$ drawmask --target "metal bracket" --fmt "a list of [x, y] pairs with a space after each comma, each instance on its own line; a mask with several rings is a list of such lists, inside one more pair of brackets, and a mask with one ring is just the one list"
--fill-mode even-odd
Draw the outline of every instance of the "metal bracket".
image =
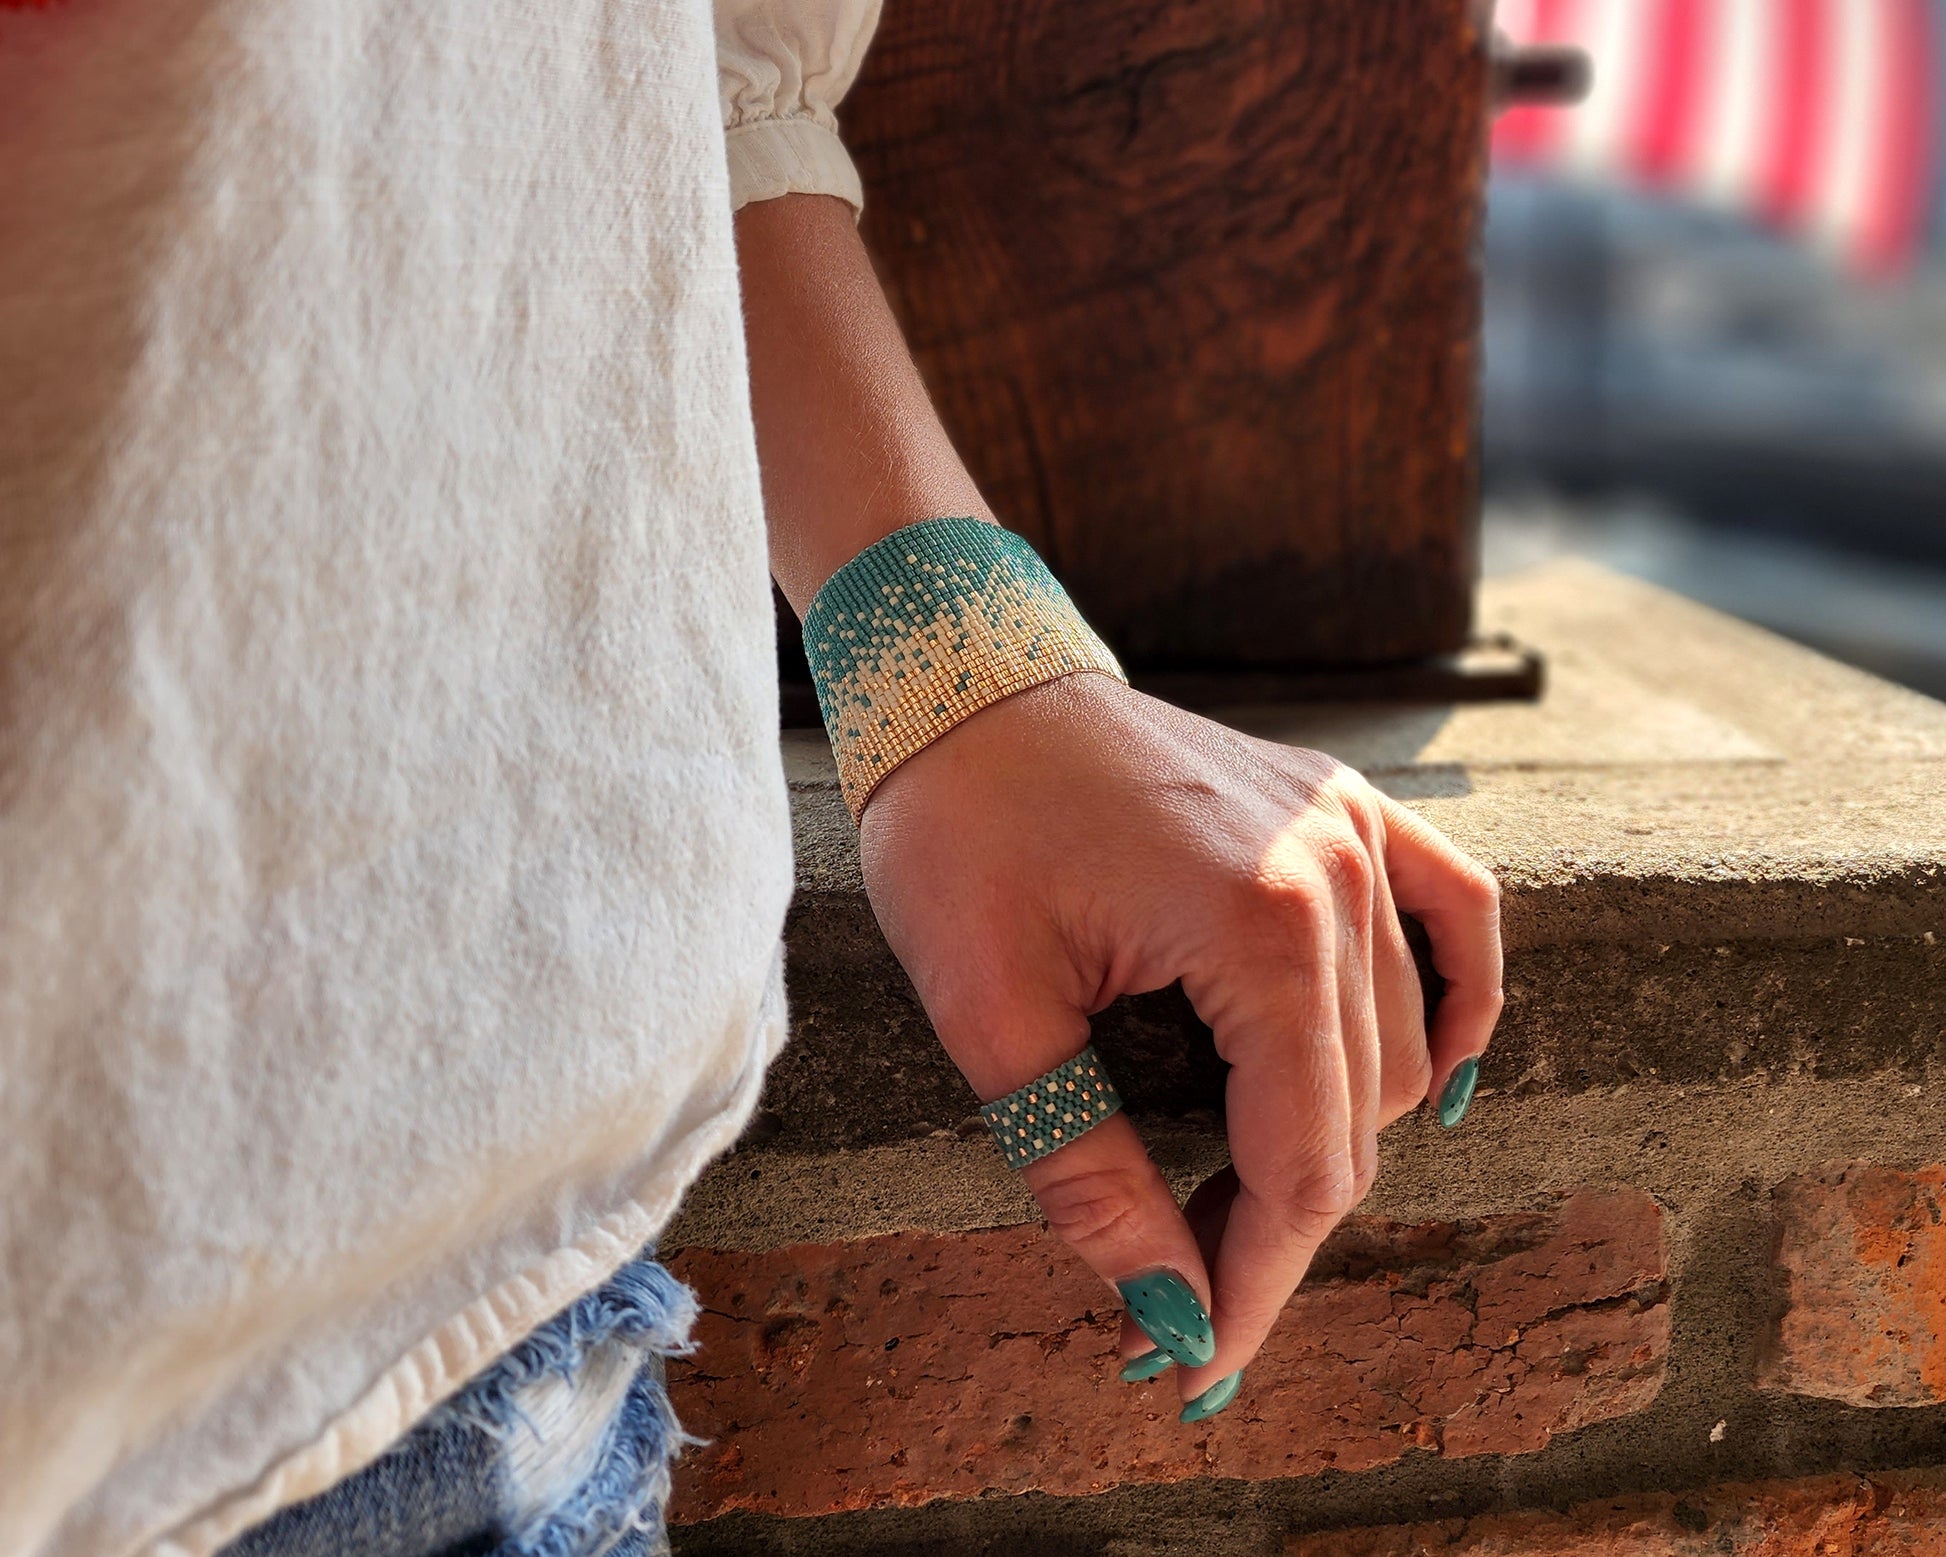
[[[1261, 670], [1144, 673], [1131, 677], [1134, 688], [1181, 707], [1198, 710], [1268, 703], [1307, 702], [1448, 703], [1539, 699], [1544, 686], [1544, 659], [1538, 651], [1502, 634], [1480, 638], [1455, 654], [1398, 664]], [[822, 727], [814, 689], [806, 682], [786, 680], [779, 685], [783, 729]]]
[[1539, 699], [1544, 686], [1544, 658], [1538, 651], [1502, 634], [1479, 638], [1457, 653], [1397, 664], [1305, 668], [1138, 674], [1130, 678], [1135, 688], [1187, 709], [1199, 710], [1253, 704], [1299, 702], [1448, 703]]

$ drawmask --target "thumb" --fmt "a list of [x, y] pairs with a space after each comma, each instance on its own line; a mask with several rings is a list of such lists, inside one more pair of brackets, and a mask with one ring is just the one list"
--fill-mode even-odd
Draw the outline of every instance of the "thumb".
[[[1054, 1232], [1122, 1297], [1130, 1321], [1168, 1358], [1192, 1367], [1207, 1363], [1216, 1353], [1209, 1315], [1210, 1283], [1202, 1254], [1178, 1203], [1127, 1117], [1117, 1110], [1104, 1120], [1065, 1120], [1062, 1145], [1020, 1169]], [[989, 1011], [977, 1035], [940, 1023], [940, 1038], [985, 1103], [996, 1102], [1076, 1057], [1087, 1044], [1088, 1020], [1080, 1010], [1016, 1008], [999, 1017]], [[1036, 1124], [1051, 1129], [1058, 1120], [1036, 1119]]]

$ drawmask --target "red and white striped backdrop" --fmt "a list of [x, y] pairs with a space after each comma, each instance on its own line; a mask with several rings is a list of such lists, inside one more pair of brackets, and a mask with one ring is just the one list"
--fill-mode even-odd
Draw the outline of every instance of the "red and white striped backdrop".
[[1721, 205], [1805, 235], [1860, 272], [1884, 273], [1905, 267], [1919, 250], [1933, 193], [1934, 58], [1932, 0], [1498, 0], [1494, 24], [1516, 43], [1564, 42], [1587, 48], [1594, 62], [1594, 91], [1584, 103], [1568, 108], [1518, 107], [1500, 117], [1492, 139], [1496, 161], [1546, 168], [1597, 181], [1621, 180]]

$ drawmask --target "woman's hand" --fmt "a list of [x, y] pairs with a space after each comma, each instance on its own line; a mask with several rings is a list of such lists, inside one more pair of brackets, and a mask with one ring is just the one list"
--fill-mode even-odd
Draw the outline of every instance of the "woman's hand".
[[[1109, 1283], [1160, 1270], [1178, 1272], [1209, 1308], [1217, 1344], [1211, 1362], [1181, 1371], [1180, 1394], [1189, 1401], [1252, 1358], [1327, 1233], [1368, 1191], [1376, 1166], [1376, 1132], [1443, 1088], [1462, 1061], [1484, 1050], [1501, 1005], [1497, 889], [1493, 878], [1427, 824], [1327, 756], [1252, 739], [1090, 673], [1047, 684], [991, 705], [906, 761], [878, 786], [861, 820], [864, 873], [875, 911], [949, 1053], [983, 1100], [1002, 1095], [1072, 1057], [1088, 1040], [1088, 1017], [1118, 996], [1181, 983], [1231, 1068], [1225, 1096], [1234, 1172], [1197, 1195], [1194, 1233], [1125, 1116], [1117, 1115], [1024, 1171], [1053, 1229]], [[1397, 917], [1401, 909], [1424, 922], [1446, 988], [1428, 1041], [1417, 974]], [[1124, 1352], [1149, 1350], [1139, 1331], [1126, 1328]]]

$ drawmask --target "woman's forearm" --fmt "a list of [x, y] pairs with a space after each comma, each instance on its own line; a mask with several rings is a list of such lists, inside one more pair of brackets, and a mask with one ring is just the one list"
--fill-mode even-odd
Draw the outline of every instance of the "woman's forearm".
[[993, 518], [938, 420], [872, 268], [849, 206], [832, 196], [796, 195], [746, 205], [736, 217], [752, 394], [774, 577], [800, 616], [829, 574], [874, 541], [910, 522], [950, 514]]

